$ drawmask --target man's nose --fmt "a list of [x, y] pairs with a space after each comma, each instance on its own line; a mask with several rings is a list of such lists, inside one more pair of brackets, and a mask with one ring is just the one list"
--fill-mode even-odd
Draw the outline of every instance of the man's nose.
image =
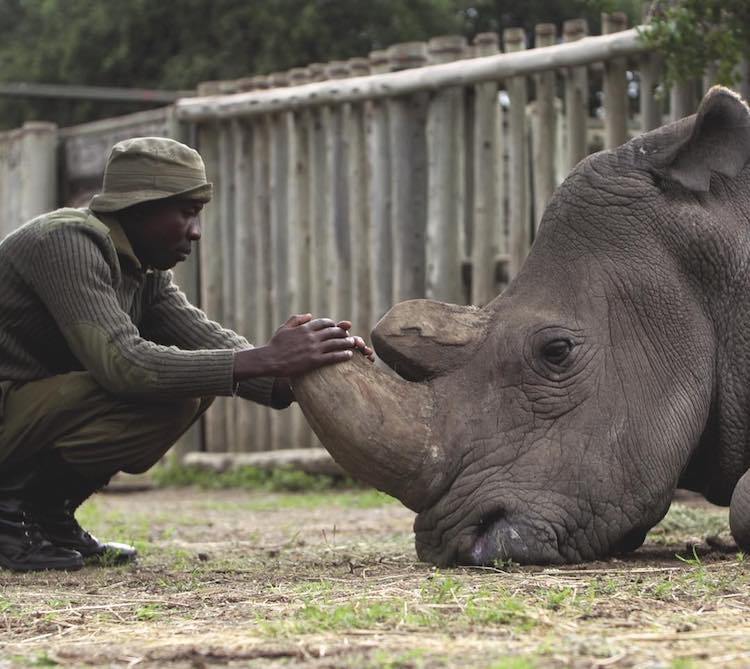
[[188, 238], [192, 241], [196, 241], [200, 240], [202, 234], [200, 221], [196, 220], [189, 226], [188, 233]]

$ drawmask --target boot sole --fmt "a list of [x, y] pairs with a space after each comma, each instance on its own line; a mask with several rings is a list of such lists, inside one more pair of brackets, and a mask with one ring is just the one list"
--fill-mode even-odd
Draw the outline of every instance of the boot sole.
[[51, 570], [60, 571], [77, 571], [83, 568], [84, 564], [83, 559], [66, 561], [62, 560], [52, 561], [45, 563], [32, 564], [16, 562], [8, 559], [0, 555], [0, 567], [12, 571], [18, 572], [41, 571], [47, 571]]
[[113, 567], [122, 566], [135, 563], [137, 559], [137, 555], [115, 555], [110, 552], [105, 552], [103, 553], [95, 553], [83, 556], [84, 562], [86, 565], [102, 567]]

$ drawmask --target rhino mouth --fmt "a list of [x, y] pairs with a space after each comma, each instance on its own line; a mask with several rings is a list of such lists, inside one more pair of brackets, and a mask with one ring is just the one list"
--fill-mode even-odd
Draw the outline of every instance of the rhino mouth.
[[529, 513], [498, 506], [491, 510], [468, 514], [456, 525], [450, 525], [451, 514], [445, 512], [443, 505], [447, 496], [438, 505], [419, 514], [415, 522], [416, 547], [420, 559], [442, 566], [466, 565], [471, 566], [495, 566], [510, 562], [520, 564], [559, 564], [581, 560], [579, 555], [569, 555], [554, 525]]
[[477, 566], [487, 566], [508, 561], [521, 564], [558, 564], [564, 562], [555, 533], [550, 530], [530, 526], [525, 520], [506, 516], [502, 511], [481, 519], [477, 536], [466, 554], [457, 556], [459, 563]]

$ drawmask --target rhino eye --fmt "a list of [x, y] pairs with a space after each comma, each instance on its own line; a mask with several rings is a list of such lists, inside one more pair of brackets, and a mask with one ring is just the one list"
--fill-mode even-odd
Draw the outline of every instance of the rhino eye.
[[572, 350], [573, 346], [572, 342], [566, 339], [556, 339], [546, 344], [542, 349], [542, 353], [546, 362], [555, 365], [560, 365], [567, 359]]

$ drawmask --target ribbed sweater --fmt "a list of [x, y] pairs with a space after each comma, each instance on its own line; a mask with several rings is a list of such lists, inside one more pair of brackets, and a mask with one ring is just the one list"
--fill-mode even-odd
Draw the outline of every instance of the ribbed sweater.
[[[245, 338], [211, 320], [199, 309], [191, 305], [173, 280], [172, 271], [143, 270], [116, 218], [95, 215], [89, 210], [67, 208], [45, 214], [20, 227], [0, 242], [0, 385], [37, 380], [74, 371], [88, 371], [104, 389], [115, 395], [137, 399], [224, 396], [234, 395], [233, 373], [234, 351], [252, 347]], [[241, 382], [237, 395], [271, 406], [273, 379], [261, 378]]]

